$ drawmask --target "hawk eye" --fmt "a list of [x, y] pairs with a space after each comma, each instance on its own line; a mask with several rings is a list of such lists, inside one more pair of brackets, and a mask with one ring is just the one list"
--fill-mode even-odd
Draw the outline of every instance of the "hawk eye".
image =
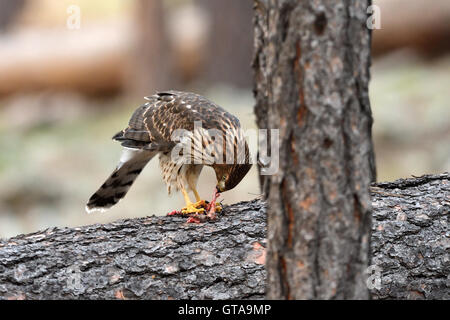
[[226, 181], [227, 177], [225, 174], [223, 177], [222, 175], [222, 180], [225, 181]]

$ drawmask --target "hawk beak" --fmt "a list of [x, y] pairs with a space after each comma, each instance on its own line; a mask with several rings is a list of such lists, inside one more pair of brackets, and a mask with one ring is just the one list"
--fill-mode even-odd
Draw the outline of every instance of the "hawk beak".
[[218, 193], [222, 192], [225, 188], [225, 183], [222, 181], [220, 181], [218, 185], [217, 184], [216, 189]]

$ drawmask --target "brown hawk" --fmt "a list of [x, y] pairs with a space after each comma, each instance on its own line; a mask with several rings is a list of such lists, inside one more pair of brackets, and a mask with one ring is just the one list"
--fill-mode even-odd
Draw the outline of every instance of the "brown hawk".
[[[167, 91], [146, 97], [147, 102], [139, 107], [133, 114], [127, 128], [114, 135], [113, 139], [120, 142], [124, 148], [119, 164], [108, 179], [89, 200], [86, 206], [87, 213], [106, 210], [120, 201], [125, 195], [141, 171], [152, 158], [158, 154], [163, 177], [170, 195], [172, 190], [181, 190], [187, 206], [181, 210], [181, 214], [193, 214], [198, 216], [208, 211], [209, 218], [215, 218], [215, 209], [220, 210], [220, 206], [215, 203], [219, 193], [232, 189], [243, 179], [250, 169], [249, 150], [238, 119], [219, 106], [204, 97], [193, 93], [174, 91]], [[196, 187], [198, 178], [204, 165], [210, 165], [214, 170], [218, 182], [210, 205], [199, 197]], [[192, 203], [188, 195], [189, 190], [193, 192], [197, 202]]]

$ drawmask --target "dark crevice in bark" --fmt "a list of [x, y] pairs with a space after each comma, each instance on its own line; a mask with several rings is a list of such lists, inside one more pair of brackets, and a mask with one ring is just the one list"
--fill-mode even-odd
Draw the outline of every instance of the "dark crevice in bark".
[[[379, 187], [385, 189], [407, 189], [413, 187], [417, 187], [431, 182], [436, 180], [440, 180], [448, 174], [448, 172], [438, 175], [426, 175], [418, 177], [415, 177], [407, 179], [400, 179], [393, 182], [379, 182], [373, 185], [373, 187]], [[409, 196], [414, 196], [413, 194]]]

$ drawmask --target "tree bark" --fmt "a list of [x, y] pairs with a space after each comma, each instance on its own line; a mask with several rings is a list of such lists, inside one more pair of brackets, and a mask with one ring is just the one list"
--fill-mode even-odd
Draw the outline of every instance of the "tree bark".
[[268, 299], [299, 299], [368, 298], [368, 291], [363, 280], [363, 274], [369, 263], [370, 211], [369, 183], [376, 178], [371, 133], [372, 120], [368, 93], [371, 32], [366, 26], [368, 1], [255, 0], [255, 54], [253, 64], [255, 71], [255, 111], [259, 128], [279, 129], [279, 171], [265, 178], [264, 192], [268, 202]]
[[[256, 200], [224, 207], [223, 213], [217, 221], [198, 225], [185, 223], [185, 219], [177, 217], [154, 217], [120, 220], [113, 223], [75, 228], [55, 228], [0, 241], [0, 299], [224, 299], [264, 299], [266, 275], [264, 267], [266, 228], [266, 213], [264, 201]], [[371, 189], [373, 202], [372, 251], [372, 260], [376, 267], [374, 274], [367, 281], [374, 299], [450, 299], [450, 252], [448, 223], [450, 204], [450, 174], [443, 174], [374, 185]]]
[[429, 175], [412, 179], [400, 180], [390, 183], [380, 183], [371, 188], [373, 209], [373, 222], [371, 242], [371, 265], [377, 267], [380, 274], [380, 282], [378, 287], [371, 290], [372, 296], [377, 299], [450, 299], [450, 232], [449, 228], [450, 192], [450, 175], [446, 173], [439, 175]]
[[265, 272], [264, 268], [265, 226], [264, 209], [260, 202], [255, 201], [225, 208], [224, 216], [216, 222], [204, 224], [186, 224], [186, 218], [173, 216], [163, 217], [152, 217], [123, 220], [108, 224], [66, 229], [56, 228], [14, 238], [0, 242], [0, 299], [242, 299], [249, 298], [262, 299], [264, 295]]

